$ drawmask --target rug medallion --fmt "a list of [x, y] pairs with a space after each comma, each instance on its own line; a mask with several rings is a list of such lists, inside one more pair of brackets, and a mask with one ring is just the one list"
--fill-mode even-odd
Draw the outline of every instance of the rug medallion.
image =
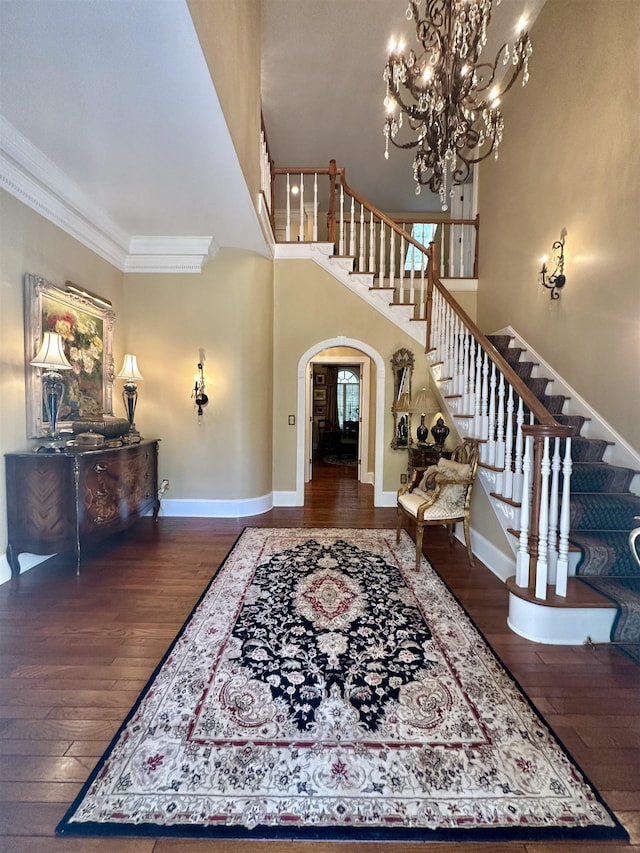
[[392, 530], [246, 529], [188, 620], [108, 750], [57, 830], [69, 834], [134, 834], [188, 836], [415, 839], [625, 838], [623, 829], [507, 673], [442, 580], [426, 562], [414, 573], [415, 545], [404, 532], [398, 545]]

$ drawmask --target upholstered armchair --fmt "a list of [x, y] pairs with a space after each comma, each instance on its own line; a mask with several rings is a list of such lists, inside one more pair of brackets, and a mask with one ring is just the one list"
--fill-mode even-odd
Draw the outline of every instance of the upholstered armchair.
[[437, 465], [414, 469], [410, 483], [398, 490], [397, 503], [397, 542], [404, 521], [408, 518], [415, 522], [416, 532], [416, 572], [420, 568], [424, 526], [440, 524], [448, 528], [449, 540], [453, 544], [453, 530], [455, 522], [462, 522], [470, 565], [475, 565], [470, 542], [470, 527], [469, 523], [471, 496], [479, 459], [479, 443], [473, 439], [466, 439], [453, 451], [451, 460], [440, 458]]

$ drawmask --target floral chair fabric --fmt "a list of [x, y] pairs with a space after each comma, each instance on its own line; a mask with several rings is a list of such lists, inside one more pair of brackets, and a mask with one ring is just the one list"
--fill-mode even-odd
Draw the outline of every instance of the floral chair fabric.
[[453, 543], [453, 529], [456, 522], [462, 521], [470, 564], [475, 565], [470, 543], [470, 506], [472, 490], [476, 475], [479, 458], [478, 441], [466, 438], [453, 452], [451, 460], [441, 458], [435, 466], [415, 469], [410, 483], [399, 490], [397, 500], [397, 539], [399, 539], [403, 521], [409, 518], [416, 524], [416, 571], [419, 571], [424, 527], [431, 524], [441, 524], [448, 528], [449, 542]]

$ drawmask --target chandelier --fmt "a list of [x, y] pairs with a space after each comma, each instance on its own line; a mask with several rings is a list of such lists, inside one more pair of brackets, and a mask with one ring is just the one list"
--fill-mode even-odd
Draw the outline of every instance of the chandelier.
[[[417, 195], [425, 185], [440, 197], [442, 209], [447, 210], [447, 195], [453, 196], [453, 186], [465, 183], [469, 176], [471, 167], [493, 153], [497, 157], [504, 126], [500, 105], [502, 96], [511, 88], [523, 70], [522, 86], [528, 81], [528, 61], [532, 48], [524, 19], [519, 22], [514, 45], [503, 44], [493, 63], [479, 61], [486, 41], [493, 0], [425, 0], [424, 15], [420, 9], [422, 0], [409, 0], [406, 18], [415, 22], [417, 40], [421, 46], [417, 54], [412, 48], [406, 56], [404, 43], [392, 40], [384, 75], [386, 83], [385, 158], [389, 157], [389, 142], [401, 149], [416, 149], [413, 166]], [[414, 137], [406, 142], [396, 141], [396, 137], [405, 121]]]

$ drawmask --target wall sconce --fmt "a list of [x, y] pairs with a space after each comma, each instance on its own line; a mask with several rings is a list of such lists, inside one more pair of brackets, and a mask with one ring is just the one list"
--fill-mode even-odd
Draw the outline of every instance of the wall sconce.
[[[566, 278], [564, 274], [564, 246], [566, 231], [561, 232], [561, 239], [554, 242], [552, 246], [552, 255], [550, 260], [546, 255], [541, 258], [542, 266], [539, 275], [539, 281], [541, 285], [551, 291], [550, 297], [554, 300], [558, 299], [560, 295], [558, 291], [563, 288], [566, 282]], [[550, 266], [553, 266], [553, 272], [549, 272]]]
[[29, 365], [42, 368], [43, 394], [49, 422], [48, 433], [49, 443], [44, 448], [52, 451], [56, 451], [55, 441], [60, 437], [57, 427], [59, 410], [64, 394], [64, 384], [62, 376], [59, 371], [73, 369], [65, 354], [61, 336], [57, 333], [45, 331], [40, 349]]
[[205, 381], [203, 371], [203, 363], [204, 359], [201, 353], [201, 361], [197, 363], [198, 373], [195, 377], [195, 385], [192, 394], [197, 410], [198, 417], [201, 418], [203, 414], [203, 407], [208, 404], [208, 397], [205, 392]]
[[140, 440], [140, 436], [135, 427], [134, 418], [138, 395], [137, 390], [137, 382], [144, 379], [138, 369], [136, 356], [128, 353], [124, 357], [124, 361], [121, 371], [117, 374], [116, 379], [125, 381], [123, 388], [123, 400], [129, 423], [129, 430], [128, 435], [124, 437], [124, 440], [130, 443], [134, 443]]

